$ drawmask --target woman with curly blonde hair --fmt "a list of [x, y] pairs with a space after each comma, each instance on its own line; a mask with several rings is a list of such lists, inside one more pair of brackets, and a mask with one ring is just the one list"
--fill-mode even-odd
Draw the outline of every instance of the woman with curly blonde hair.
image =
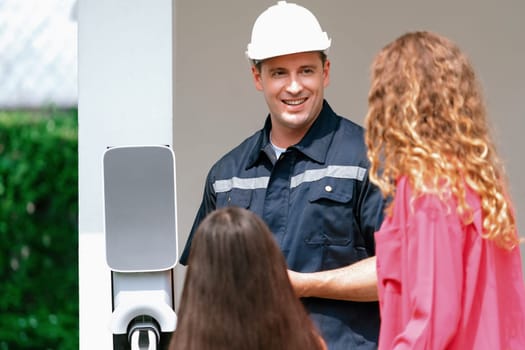
[[480, 86], [472, 66], [465, 54], [453, 43], [444, 37], [428, 32], [410, 32], [398, 38], [382, 49], [373, 62], [368, 114], [366, 119], [368, 155], [371, 162], [370, 178], [391, 201], [382, 228], [375, 234], [381, 319], [379, 349], [525, 349], [525, 289], [515, 217], [509, 197], [503, 168], [491, 138]]

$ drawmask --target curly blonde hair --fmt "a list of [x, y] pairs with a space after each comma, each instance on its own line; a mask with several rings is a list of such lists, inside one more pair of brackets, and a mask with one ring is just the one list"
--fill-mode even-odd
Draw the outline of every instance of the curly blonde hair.
[[372, 82], [368, 98], [369, 108], [365, 121], [368, 156], [371, 162], [370, 177], [386, 197], [395, 196], [395, 181], [401, 176], [407, 176], [417, 196], [423, 193], [436, 193], [442, 198], [451, 193], [458, 201], [457, 211], [466, 223], [472, 222], [472, 213], [466, 201], [466, 185], [479, 194], [482, 206], [484, 237], [493, 240], [501, 246], [510, 249], [518, 244], [515, 217], [506, 192], [506, 181], [503, 168], [490, 135], [481, 89], [472, 66], [468, 59], [455, 44], [443, 37], [429, 32], [411, 32], [400, 37], [385, 47], [376, 57], [372, 65]]

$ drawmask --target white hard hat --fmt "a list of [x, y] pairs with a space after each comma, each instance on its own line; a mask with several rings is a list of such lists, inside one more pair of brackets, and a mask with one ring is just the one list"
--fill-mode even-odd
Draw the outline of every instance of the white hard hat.
[[271, 6], [258, 16], [254, 24], [252, 31], [251, 42], [248, 44], [246, 54], [250, 60], [261, 60], [277, 56], [302, 52], [315, 51], [324, 51], [330, 47], [331, 41], [326, 32], [322, 31], [320, 24], [314, 15], [307, 9], [294, 3], [288, 3], [285, 1], [280, 1], [275, 5]]

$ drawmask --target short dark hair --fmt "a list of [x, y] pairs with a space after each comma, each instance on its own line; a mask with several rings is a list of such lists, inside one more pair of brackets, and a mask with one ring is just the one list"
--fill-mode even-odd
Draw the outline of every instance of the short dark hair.
[[[262, 60], [252, 60], [252, 65], [256, 67], [256, 68], [260, 73], [261, 69], [262, 63], [266, 60], [264, 59]], [[319, 52], [322, 63], [323, 67], [327, 59], [327, 54], [323, 51], [316, 51]]]

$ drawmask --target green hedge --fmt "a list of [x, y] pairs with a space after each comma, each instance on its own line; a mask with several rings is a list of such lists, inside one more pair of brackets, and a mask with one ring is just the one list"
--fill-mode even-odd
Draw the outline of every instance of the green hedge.
[[49, 110], [39, 111], [13, 112], [0, 111], [0, 350], [13, 349], [60, 349], [67, 350], [78, 349], [78, 193], [77, 110]]

